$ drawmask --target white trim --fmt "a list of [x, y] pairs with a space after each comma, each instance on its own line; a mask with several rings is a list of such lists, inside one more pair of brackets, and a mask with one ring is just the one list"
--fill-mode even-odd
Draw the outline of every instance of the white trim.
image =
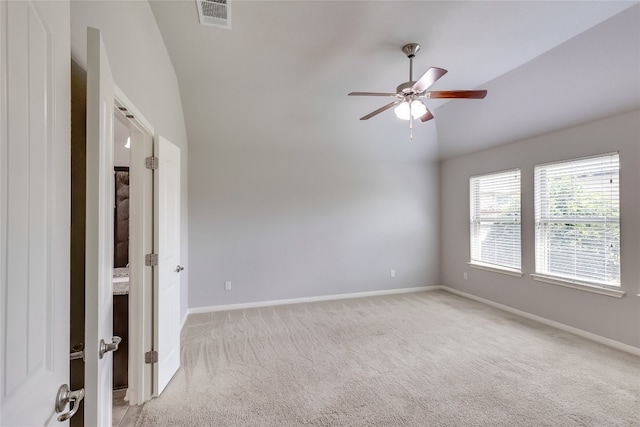
[[128, 98], [120, 88], [114, 83], [114, 88], [116, 103], [116, 105], [126, 107], [131, 114], [135, 116], [134, 120], [138, 122], [138, 126], [141, 126], [145, 129], [140, 129], [141, 131], [146, 132], [153, 136], [154, 134], [154, 129], [152, 125], [146, 119], [142, 114]]
[[611, 297], [622, 298], [626, 293], [626, 292], [592, 285], [568, 280], [565, 279], [538, 274], [531, 274], [531, 276], [534, 280], [551, 284], [599, 294]]
[[469, 179], [482, 177], [501, 174], [504, 174], [512, 172], [516, 172], [516, 171], [521, 173], [521, 168], [517, 167], [503, 170], [485, 172], [469, 176]]
[[185, 325], [188, 318], [189, 313], [187, 309], [181, 321], [180, 331], [182, 331]]
[[129, 341], [128, 388], [127, 395], [130, 405], [138, 405], [152, 399], [152, 365], [144, 363], [144, 353], [153, 347], [152, 335], [153, 327], [152, 320], [152, 269], [144, 265], [144, 254], [152, 252], [153, 232], [152, 226], [153, 220], [152, 179], [151, 172], [144, 167], [144, 158], [153, 155], [153, 128], [145, 118], [118, 87], [114, 84], [116, 114], [124, 118], [126, 114], [118, 108], [123, 107], [136, 118], [123, 120], [128, 125], [132, 141], [130, 152], [131, 195], [130, 204], [130, 215], [136, 225], [130, 228], [130, 276], [138, 286], [131, 287], [129, 293]]
[[477, 269], [484, 270], [504, 274], [517, 277], [522, 277], [523, 275], [522, 271], [506, 267], [502, 267], [470, 261], [466, 263], [471, 267]]
[[534, 168], [548, 166], [557, 164], [568, 163], [575, 161], [580, 161], [603, 157], [618, 155], [620, 154], [619, 151], [613, 151], [609, 152], [599, 153], [575, 158], [570, 158], [558, 160], [553, 161], [534, 165]]
[[468, 298], [505, 311], [564, 331], [577, 335], [590, 340], [616, 349], [640, 356], [640, 348], [626, 344], [589, 332], [555, 321], [507, 306], [496, 302], [445, 286], [441, 286], [440, 289], [463, 297]]
[[437, 290], [442, 288], [439, 286], [426, 286], [418, 287], [397, 289], [373, 291], [355, 293], [339, 294], [311, 297], [276, 300], [214, 306], [189, 308], [187, 314], [193, 314], [232, 310], [264, 307], [314, 302], [347, 299], [409, 293]]

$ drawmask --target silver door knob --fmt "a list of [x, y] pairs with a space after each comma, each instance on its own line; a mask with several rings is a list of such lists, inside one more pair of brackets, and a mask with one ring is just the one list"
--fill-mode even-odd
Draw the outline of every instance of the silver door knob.
[[119, 345], [122, 340], [119, 336], [114, 336], [111, 343], [106, 343], [102, 338], [100, 342], [99, 355], [100, 359], [102, 359], [105, 353], [113, 351], [117, 351]]
[[70, 360], [75, 360], [80, 359], [84, 360], [84, 356], [85, 356], [84, 352], [83, 343], [80, 343], [73, 347], [72, 347], [70, 355]]
[[84, 389], [80, 389], [75, 391], [70, 391], [68, 384], [63, 384], [59, 389], [57, 394], [55, 407], [56, 413], [61, 413], [69, 403], [71, 408], [67, 412], [63, 413], [58, 417], [58, 421], [63, 422], [74, 416], [78, 410], [80, 402], [83, 400], [85, 393]]
[[183, 267], [179, 265], [177, 265], [176, 270], [175, 268], [174, 272], [178, 273], [184, 270], [184, 267]]

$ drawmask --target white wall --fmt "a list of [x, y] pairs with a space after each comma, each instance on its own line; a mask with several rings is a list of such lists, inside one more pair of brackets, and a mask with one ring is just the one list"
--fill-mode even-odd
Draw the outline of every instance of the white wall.
[[[630, 345], [640, 347], [640, 283], [640, 168], [639, 160], [640, 134], [640, 111], [635, 111], [522, 141], [443, 161], [440, 170], [440, 182], [442, 254], [441, 270], [442, 284], [481, 297]], [[621, 204], [621, 286], [627, 295], [620, 299], [534, 281], [529, 275], [534, 272], [534, 232], [533, 173], [536, 164], [608, 152], [619, 151], [621, 162], [620, 192]], [[524, 276], [520, 278], [469, 268], [469, 176], [517, 167], [522, 169], [522, 268]], [[463, 272], [468, 272], [468, 281], [463, 280]]]
[[109, 57], [115, 82], [128, 98], [150, 123], [158, 133], [180, 147], [182, 162], [181, 191], [182, 197], [181, 252], [182, 256], [181, 263], [186, 268], [182, 275], [181, 312], [184, 317], [187, 309], [189, 272], [188, 251], [188, 177], [187, 170], [188, 160], [187, 139], [180, 95], [176, 75], [149, 4], [145, 1], [71, 1], [71, 38], [72, 58], [86, 70], [86, 27], [90, 26], [101, 30], [103, 38]]
[[117, 117], [114, 121], [114, 166], [119, 167], [130, 167], [130, 149], [125, 147], [127, 141], [130, 136], [130, 132], [127, 124], [123, 124]]
[[[386, 162], [350, 159], [292, 151], [216, 148], [215, 140], [225, 137], [212, 135], [211, 143], [193, 143], [189, 164], [190, 178], [190, 243], [191, 265], [190, 307], [199, 307], [432, 285], [438, 285], [438, 253], [437, 164]], [[265, 139], [273, 138], [278, 129], [267, 129]], [[232, 291], [224, 291], [225, 281], [232, 281]], [[390, 278], [390, 269], [396, 269], [396, 278]]]

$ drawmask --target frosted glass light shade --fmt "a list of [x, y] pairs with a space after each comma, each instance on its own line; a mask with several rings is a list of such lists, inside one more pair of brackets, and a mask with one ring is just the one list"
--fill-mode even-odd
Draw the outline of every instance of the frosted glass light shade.
[[419, 100], [413, 100], [410, 105], [407, 101], [403, 102], [396, 107], [395, 107], [394, 111], [397, 117], [403, 120], [409, 120], [411, 115], [415, 119], [419, 118], [426, 113], [427, 109], [425, 105]]
[[427, 109], [425, 105], [420, 101], [416, 100], [413, 100], [411, 104], [411, 113], [414, 119], [417, 119], [426, 113]]
[[397, 106], [395, 107], [394, 111], [397, 117], [403, 120], [409, 120], [410, 116], [410, 107], [408, 102], [402, 102]]

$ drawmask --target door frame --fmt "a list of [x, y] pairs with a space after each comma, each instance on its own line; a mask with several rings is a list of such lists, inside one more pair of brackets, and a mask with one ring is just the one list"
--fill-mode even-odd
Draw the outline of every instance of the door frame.
[[115, 98], [116, 114], [129, 124], [131, 141], [130, 154], [130, 222], [137, 225], [130, 227], [130, 247], [129, 251], [130, 271], [130, 283], [136, 283], [129, 289], [129, 351], [128, 386], [127, 397], [130, 405], [139, 405], [151, 399], [153, 395], [153, 364], [145, 364], [145, 353], [153, 349], [153, 280], [154, 268], [145, 266], [145, 254], [153, 253], [154, 241], [153, 214], [153, 172], [145, 167], [145, 158], [153, 155], [153, 142], [154, 128], [145, 118], [119, 87], [115, 85]]

